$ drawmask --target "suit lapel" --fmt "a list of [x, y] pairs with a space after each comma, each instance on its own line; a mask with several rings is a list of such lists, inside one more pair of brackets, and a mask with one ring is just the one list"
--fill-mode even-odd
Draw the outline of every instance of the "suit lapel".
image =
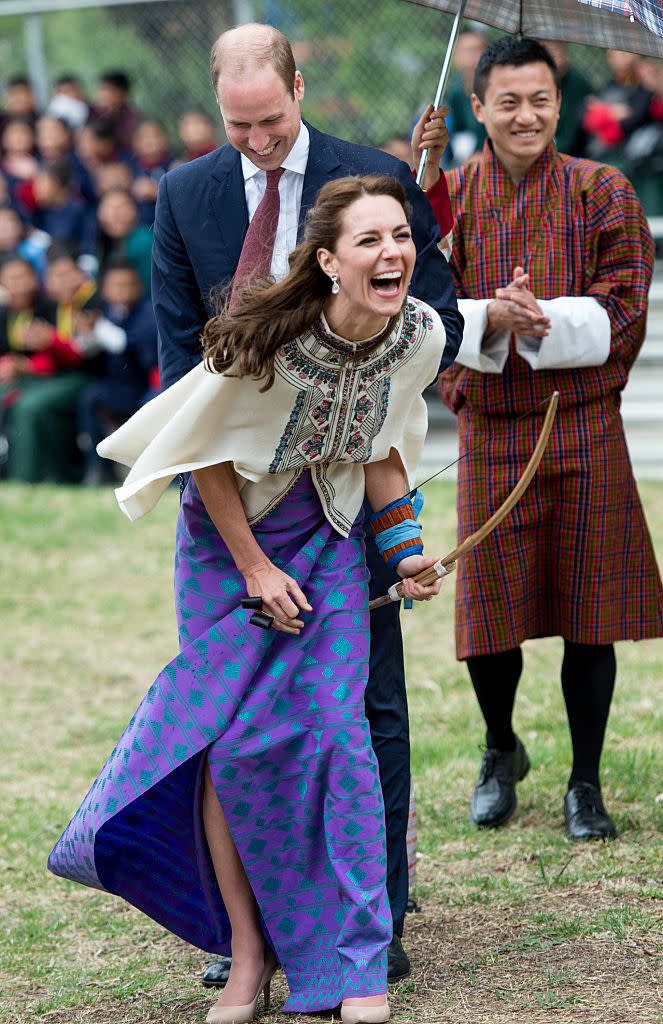
[[225, 251], [225, 264], [232, 274], [236, 268], [249, 222], [240, 154], [228, 144], [220, 150], [218, 165], [212, 173], [213, 182], [210, 194], [210, 202], [213, 214], [220, 228], [223, 247]]
[[299, 222], [298, 241], [301, 240], [306, 213], [314, 204], [319, 190], [327, 181], [343, 175], [342, 165], [334, 146], [332, 137], [322, 133], [305, 121], [310, 137], [309, 154], [303, 186]]

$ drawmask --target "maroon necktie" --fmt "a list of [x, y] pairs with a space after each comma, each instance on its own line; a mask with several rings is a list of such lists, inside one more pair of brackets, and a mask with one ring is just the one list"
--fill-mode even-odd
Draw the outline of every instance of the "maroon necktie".
[[241, 289], [253, 280], [269, 276], [280, 210], [279, 181], [284, 171], [283, 166], [266, 172], [266, 188], [265, 193], [254, 214], [246, 234], [233, 280], [230, 302], [230, 309], [235, 308]]

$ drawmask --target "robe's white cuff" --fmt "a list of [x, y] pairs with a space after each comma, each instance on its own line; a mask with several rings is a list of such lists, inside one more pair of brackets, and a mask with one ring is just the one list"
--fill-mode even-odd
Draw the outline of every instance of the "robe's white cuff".
[[533, 370], [575, 368], [603, 365], [610, 355], [611, 327], [607, 311], [592, 297], [571, 297], [564, 296], [549, 300], [538, 300], [543, 313], [552, 320], [550, 334], [544, 338], [516, 335], [516, 351], [530, 366]]
[[458, 308], [465, 321], [462, 344], [456, 357], [456, 362], [475, 370], [486, 373], [501, 373], [509, 355], [509, 333], [505, 331], [494, 332], [488, 337], [484, 337], [488, 320], [488, 307], [493, 299], [458, 299]]

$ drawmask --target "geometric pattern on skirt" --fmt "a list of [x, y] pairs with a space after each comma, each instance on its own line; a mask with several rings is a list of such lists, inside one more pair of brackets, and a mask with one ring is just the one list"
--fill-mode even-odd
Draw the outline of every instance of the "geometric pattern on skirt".
[[385, 885], [386, 869], [384, 814], [378, 771], [363, 703], [368, 668], [369, 636], [365, 555], [359, 522], [347, 540], [334, 532], [324, 515], [307, 471], [277, 509], [254, 529], [259, 543], [273, 561], [298, 580], [313, 607], [299, 638], [249, 627], [248, 613], [239, 607], [245, 584], [209, 517], [191, 478], [184, 494], [178, 522], [175, 585], [181, 653], [159, 674], [48, 860], [53, 873], [119, 895], [176, 934], [211, 953], [230, 953], [231, 931], [204, 835], [201, 806], [204, 764], [208, 760], [215, 789], [261, 911], [265, 935], [284, 968], [291, 993], [284, 1009], [307, 1012], [336, 1006], [344, 997], [386, 992], [386, 951], [392, 927]]
[[[577, 643], [598, 644], [663, 636], [663, 590], [650, 537], [632, 471], [620, 414], [612, 395], [605, 400], [560, 410], [538, 472], [520, 502], [488, 539], [459, 561], [456, 595], [456, 642], [458, 659], [513, 649], [529, 638], [558, 635]], [[460, 453], [487, 441], [478, 451], [459, 462], [457, 500], [459, 540], [476, 530], [496, 509], [519, 479], [535, 444], [545, 410], [516, 422], [462, 407], [458, 414]]]

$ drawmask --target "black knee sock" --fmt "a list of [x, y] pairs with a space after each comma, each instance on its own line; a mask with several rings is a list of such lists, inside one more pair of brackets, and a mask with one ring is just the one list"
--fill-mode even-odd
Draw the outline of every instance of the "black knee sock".
[[565, 641], [561, 678], [563, 692], [567, 710], [573, 751], [573, 763], [569, 784], [582, 781], [599, 786], [599, 765], [616, 676], [616, 661], [613, 645], [595, 645], [579, 644]]
[[492, 655], [475, 656], [467, 659], [467, 664], [476, 695], [487, 726], [486, 737], [486, 747], [502, 750], [515, 750], [516, 742], [512, 727], [512, 715], [516, 692], [522, 669], [522, 655], [520, 647]]

